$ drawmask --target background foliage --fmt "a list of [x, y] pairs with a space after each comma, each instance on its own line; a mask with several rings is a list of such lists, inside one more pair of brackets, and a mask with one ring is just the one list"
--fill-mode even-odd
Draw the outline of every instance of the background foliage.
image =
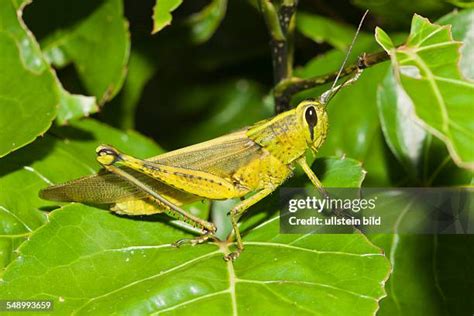
[[[85, 314], [110, 312], [229, 313], [263, 312], [280, 314], [371, 315], [468, 314], [474, 310], [473, 302], [465, 297], [474, 292], [473, 259], [474, 240], [471, 236], [341, 235], [278, 235], [278, 193], [254, 206], [241, 222], [248, 250], [234, 263], [226, 263], [220, 258], [233, 244], [211, 244], [173, 250], [168, 244], [189, 234], [174, 226], [165, 216], [127, 219], [98, 208], [75, 203], [60, 204], [39, 199], [38, 189], [98, 171], [94, 150], [100, 143], [109, 143], [126, 152], [143, 158], [224, 134], [274, 114], [272, 63], [269, 45], [270, 35], [256, 1], [193, 1], [167, 0], [135, 2], [116, 0], [70, 2], [37, 0], [29, 4], [24, 1], [0, 0], [0, 263], [1, 269], [0, 298], [54, 299], [56, 312]], [[372, 10], [349, 59], [353, 63], [362, 52], [388, 51], [392, 60], [366, 68], [359, 80], [339, 93], [329, 104], [330, 134], [313, 167], [326, 186], [451, 186], [472, 184], [473, 141], [474, 11], [461, 1], [300, 1], [296, 15], [293, 77], [309, 79], [338, 70], [364, 9]], [[235, 201], [224, 201], [211, 204], [198, 202], [188, 209], [201, 217], [210, 216], [219, 227], [220, 238], [226, 239], [229, 229], [225, 214]], [[319, 95], [332, 84], [328, 82], [297, 94], [290, 103]], [[307, 179], [298, 174], [286, 186], [306, 185]], [[401, 211], [398, 223], [404, 222]]]

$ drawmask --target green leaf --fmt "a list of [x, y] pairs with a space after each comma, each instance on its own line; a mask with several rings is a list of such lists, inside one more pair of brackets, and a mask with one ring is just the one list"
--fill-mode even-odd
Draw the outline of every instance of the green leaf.
[[66, 125], [69, 121], [83, 117], [88, 116], [93, 113], [96, 113], [99, 109], [96, 103], [96, 98], [80, 95], [71, 94], [65, 90], [61, 88], [61, 97], [60, 104], [56, 120], [56, 123], [60, 125]]
[[367, 172], [362, 167], [362, 163], [354, 159], [346, 158], [328, 157], [330, 158], [320, 158], [316, 159], [312, 166], [312, 169], [321, 180], [324, 187], [337, 188], [360, 188]]
[[375, 33], [375, 37], [380, 46], [382, 46], [382, 48], [388, 52], [392, 52], [390, 51], [395, 47], [392, 41], [388, 35], [388, 34], [384, 32], [381, 28], [377, 27], [376, 26]]
[[474, 7], [474, 3], [472, 1], [468, 0], [445, 0], [448, 2], [452, 4], [461, 8], [472, 8]]
[[414, 107], [412, 102], [403, 89], [399, 85], [391, 72], [388, 72], [385, 78], [379, 86], [377, 93], [377, 102], [379, 113], [381, 126], [387, 143], [393, 153], [406, 169], [409, 175], [414, 177], [418, 177], [418, 167], [422, 160], [424, 152], [424, 144], [427, 133], [419, 124], [416, 117]]
[[425, 129], [445, 142], [454, 161], [460, 166], [466, 168], [474, 168], [474, 151], [472, 151], [471, 143], [474, 138], [474, 126], [468, 113], [472, 110], [472, 96], [474, 92], [474, 84], [464, 79], [459, 70], [458, 65], [460, 56], [458, 50], [460, 43], [453, 40], [449, 28], [432, 24], [426, 19], [415, 14], [412, 24], [411, 32], [405, 45], [400, 46], [394, 51], [389, 51], [394, 66], [394, 70], [401, 86], [413, 102], [416, 114], [423, 124]]
[[158, 32], [168, 25], [172, 24], [171, 23], [172, 19], [171, 11], [172, 12], [176, 9], [182, 4], [182, 0], [157, 0], [153, 10], [153, 28], [152, 35]]
[[21, 16], [23, 7], [15, 7], [11, 1], [0, 0], [0, 45], [1, 49], [0, 62], [0, 127], [0, 157], [31, 142], [37, 137], [47, 131], [56, 115], [59, 102], [60, 93], [55, 76], [44, 59], [37, 43], [23, 22], [19, 20]]
[[225, 15], [227, 6], [227, 0], [212, 0], [209, 4], [199, 12], [191, 15], [187, 21], [191, 28], [191, 38], [194, 42], [199, 44], [207, 41], [216, 31]]
[[98, 171], [100, 166], [95, 160], [95, 148], [102, 143], [111, 143], [126, 152], [141, 157], [149, 157], [155, 155], [161, 151], [153, 142], [134, 132], [121, 132], [91, 119], [73, 123], [70, 127], [55, 128], [55, 136], [48, 135], [43, 138], [39, 139], [29, 146], [7, 156], [0, 160], [0, 220], [0, 255], [2, 267], [9, 263], [15, 256], [15, 249], [39, 227], [47, 221], [47, 214], [45, 210], [53, 207], [59, 203], [42, 200], [37, 196], [40, 189], [50, 184], [63, 182]]
[[472, 22], [474, 19], [474, 9], [468, 9], [460, 11], [455, 11], [441, 18], [438, 22], [443, 25], [452, 25], [452, 35], [455, 40], [462, 41], [460, 69], [464, 76], [470, 79], [474, 79], [474, 64], [470, 57], [474, 55], [474, 23]]
[[123, 5], [121, 0], [106, 0], [88, 17], [72, 28], [58, 31], [44, 41], [42, 46], [46, 55], [52, 64], [57, 67], [63, 67], [70, 62], [74, 63], [77, 72], [87, 91], [97, 98], [100, 105], [113, 98], [121, 88], [126, 75], [126, 67], [128, 62], [130, 46], [130, 36], [128, 32], [128, 24], [123, 15]]
[[[370, 240], [384, 249], [384, 253], [390, 258], [392, 269], [392, 274], [386, 285], [387, 297], [382, 300], [377, 315], [385, 316], [404, 315], [418, 315], [422, 314], [437, 315], [461, 315], [470, 313], [474, 307], [472, 300], [466, 300], [465, 293], [470, 291], [472, 280], [470, 271], [474, 258], [466, 253], [466, 249], [472, 249], [474, 242], [473, 235], [418, 235], [397, 233], [395, 234], [376, 234], [368, 235]], [[400, 223], [410, 223], [403, 216], [399, 219]]]
[[[299, 32], [318, 43], [326, 42], [340, 50], [345, 51], [351, 42], [353, 37], [354, 37], [355, 31], [352, 27], [336, 22], [334, 20], [313, 14], [302, 12], [298, 12], [296, 16], [296, 27]], [[364, 34], [360, 34], [361, 37], [368, 36]]]
[[[356, 315], [372, 315], [378, 308], [378, 302], [384, 295], [383, 285], [390, 270], [387, 258], [361, 234], [345, 235], [280, 235], [277, 216], [246, 231], [244, 239], [246, 250], [236, 262], [224, 262], [221, 257], [230, 250], [227, 243], [212, 243], [178, 249], [170, 247], [171, 242], [189, 235], [162, 222], [134, 220], [116, 216], [103, 210], [77, 204], [72, 204], [52, 212], [49, 223], [36, 232], [21, 248], [19, 257], [7, 269], [0, 284], [3, 297], [54, 299], [56, 313], [127, 313], [131, 312], [150, 313], [159, 311], [193, 315], [208, 314], [210, 310], [219, 313], [245, 312], [251, 307], [253, 313], [259, 314], [270, 311], [281, 314], [293, 313], [308, 314], [317, 309], [323, 315], [354, 314], [353, 305], [358, 304]], [[89, 271], [80, 274], [75, 271]]]
[[[408, 172], [407, 173], [413, 179], [424, 185], [429, 185], [434, 182], [439, 182], [437, 179], [441, 180], [444, 185], [461, 184], [465, 184], [469, 182], [468, 172], [464, 172], [466, 176], [454, 177], [446, 175], [448, 168], [451, 175], [455, 173], [459, 175], [463, 172], [453, 167], [447, 151], [440, 148], [439, 143], [431, 138], [429, 134], [422, 128], [414, 111], [414, 106], [412, 101], [397, 81], [392, 73], [387, 73], [386, 77], [379, 86], [377, 95], [378, 97], [377, 101], [381, 123], [385, 138], [392, 152], [402, 164]], [[466, 35], [469, 27], [466, 23], [466, 13], [454, 14], [448, 15], [450, 21], [454, 23], [453, 30], [458, 39], [466, 40], [463, 44], [469, 46], [469, 40]], [[459, 16], [460, 22], [455, 18]], [[440, 20], [446, 20], [445, 17]]]

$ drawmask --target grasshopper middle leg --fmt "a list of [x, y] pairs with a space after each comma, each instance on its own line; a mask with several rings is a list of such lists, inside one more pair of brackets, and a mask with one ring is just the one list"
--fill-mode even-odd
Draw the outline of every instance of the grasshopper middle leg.
[[255, 194], [247, 199], [242, 201], [232, 209], [229, 213], [231, 217], [232, 226], [235, 233], [237, 245], [237, 250], [228, 254], [223, 259], [227, 261], [234, 260], [239, 257], [244, 248], [244, 247], [238, 226], [238, 220], [243, 213], [250, 207], [264, 198], [273, 192], [275, 190], [272, 188], [265, 188]]

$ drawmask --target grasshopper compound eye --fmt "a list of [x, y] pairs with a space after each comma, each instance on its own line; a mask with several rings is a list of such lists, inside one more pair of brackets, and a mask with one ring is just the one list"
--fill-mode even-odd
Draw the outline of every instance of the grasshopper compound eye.
[[310, 106], [306, 109], [305, 114], [305, 119], [308, 125], [312, 141], [314, 138], [314, 127], [317, 125], [318, 119], [315, 107], [314, 106]]

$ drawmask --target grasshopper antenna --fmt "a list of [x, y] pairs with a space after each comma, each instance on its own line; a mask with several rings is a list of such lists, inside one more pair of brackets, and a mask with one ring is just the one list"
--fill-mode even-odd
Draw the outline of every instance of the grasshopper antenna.
[[343, 71], [348, 59], [350, 55], [356, 40], [359, 34], [364, 21], [369, 11], [370, 10], [366, 10], [363, 15], [359, 23], [358, 27], [346, 54], [342, 64], [332, 85], [330, 89], [322, 94], [320, 98], [321, 103], [327, 105], [327, 104], [341, 88], [352, 83], [358, 79], [361, 73], [359, 68], [356, 73], [353, 77], [342, 84], [336, 87], [337, 82], [339, 79]]

